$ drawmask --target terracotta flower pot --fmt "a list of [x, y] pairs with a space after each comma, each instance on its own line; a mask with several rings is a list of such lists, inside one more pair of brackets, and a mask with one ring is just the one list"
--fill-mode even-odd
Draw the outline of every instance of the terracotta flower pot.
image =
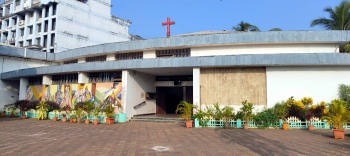
[[93, 123], [94, 125], [98, 125], [98, 119], [94, 119]]
[[65, 118], [64, 116], [62, 119], [62, 122], [66, 122], [67, 120], [66, 116]]
[[187, 120], [186, 123], [186, 128], [192, 128], [193, 120]]
[[87, 118], [85, 121], [85, 124], [89, 124], [90, 122], [89, 118], [88, 120]]
[[77, 118], [77, 122], [79, 123], [83, 123], [83, 119], [81, 118]]
[[5, 113], [2, 113], [1, 111], [0, 116], [1, 117], [5, 117]]
[[335, 129], [333, 129], [333, 131], [335, 139], [344, 139], [345, 134], [345, 130]]
[[27, 118], [26, 115], [22, 115], [21, 117], [22, 119], [26, 119]]
[[282, 126], [283, 131], [284, 130], [288, 130], [289, 126], [289, 124], [287, 123], [283, 123]]
[[106, 118], [106, 124], [109, 125], [113, 125], [114, 123], [114, 118]]
[[58, 121], [58, 117], [56, 116], [54, 116], [53, 119], [53, 121]]
[[310, 124], [308, 126], [308, 130], [313, 131], [314, 129], [314, 125]]
[[248, 129], [248, 124], [243, 124], [243, 129]]
[[73, 122], [73, 118], [70, 118], [69, 120], [72, 124]]
[[72, 121], [72, 123], [77, 123], [77, 118], [73, 118]]

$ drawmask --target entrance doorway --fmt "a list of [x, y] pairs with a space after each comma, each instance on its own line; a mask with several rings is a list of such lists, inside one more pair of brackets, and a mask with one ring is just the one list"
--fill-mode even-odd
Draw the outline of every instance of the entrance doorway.
[[189, 86], [185, 87], [157, 87], [156, 90], [157, 97], [156, 102], [157, 107], [156, 108], [156, 114], [175, 114], [175, 109], [176, 111], [177, 105], [181, 102], [179, 101], [185, 100], [190, 103], [194, 102], [193, 101], [193, 90], [192, 86]]

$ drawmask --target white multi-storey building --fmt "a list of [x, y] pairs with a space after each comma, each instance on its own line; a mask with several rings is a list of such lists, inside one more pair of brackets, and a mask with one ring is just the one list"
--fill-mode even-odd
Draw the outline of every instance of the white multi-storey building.
[[7, 45], [12, 45], [18, 47], [36, 46], [47, 52], [59, 52], [71, 49], [106, 43], [125, 41], [131, 40], [128, 31], [131, 22], [111, 15], [111, 0], [0, 0], [0, 43]]

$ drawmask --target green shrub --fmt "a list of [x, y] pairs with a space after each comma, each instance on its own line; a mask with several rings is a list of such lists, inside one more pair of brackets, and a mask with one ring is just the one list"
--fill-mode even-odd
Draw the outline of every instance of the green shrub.
[[347, 104], [346, 103], [346, 108], [350, 108], [350, 86], [348, 86], [350, 85], [340, 84], [338, 88], [338, 93], [339, 99], [346, 102]]
[[259, 128], [263, 129], [267, 128], [271, 126], [275, 126], [278, 121], [277, 117], [273, 108], [268, 108], [270, 109], [265, 109], [261, 112], [257, 113], [253, 118], [255, 122], [258, 127]]

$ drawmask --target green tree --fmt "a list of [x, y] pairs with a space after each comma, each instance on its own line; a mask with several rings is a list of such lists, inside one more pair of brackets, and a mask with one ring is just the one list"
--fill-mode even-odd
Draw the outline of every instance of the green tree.
[[282, 31], [282, 29], [278, 28], [273, 28], [268, 31]]
[[236, 25], [238, 26], [234, 26], [232, 29], [236, 31], [242, 31], [246, 32], [251, 31], [260, 31], [260, 29], [258, 27], [247, 22], [242, 21], [238, 24]]
[[[318, 26], [324, 27], [325, 29], [330, 30], [350, 30], [350, 2], [346, 0], [343, 0], [340, 4], [333, 9], [330, 7], [326, 7], [323, 11], [329, 13], [330, 17], [328, 18], [326, 18], [324, 17], [312, 20], [310, 25], [311, 27]], [[350, 45], [348, 44], [347, 44], [340, 48], [341, 53], [342, 52], [350, 52]]]

